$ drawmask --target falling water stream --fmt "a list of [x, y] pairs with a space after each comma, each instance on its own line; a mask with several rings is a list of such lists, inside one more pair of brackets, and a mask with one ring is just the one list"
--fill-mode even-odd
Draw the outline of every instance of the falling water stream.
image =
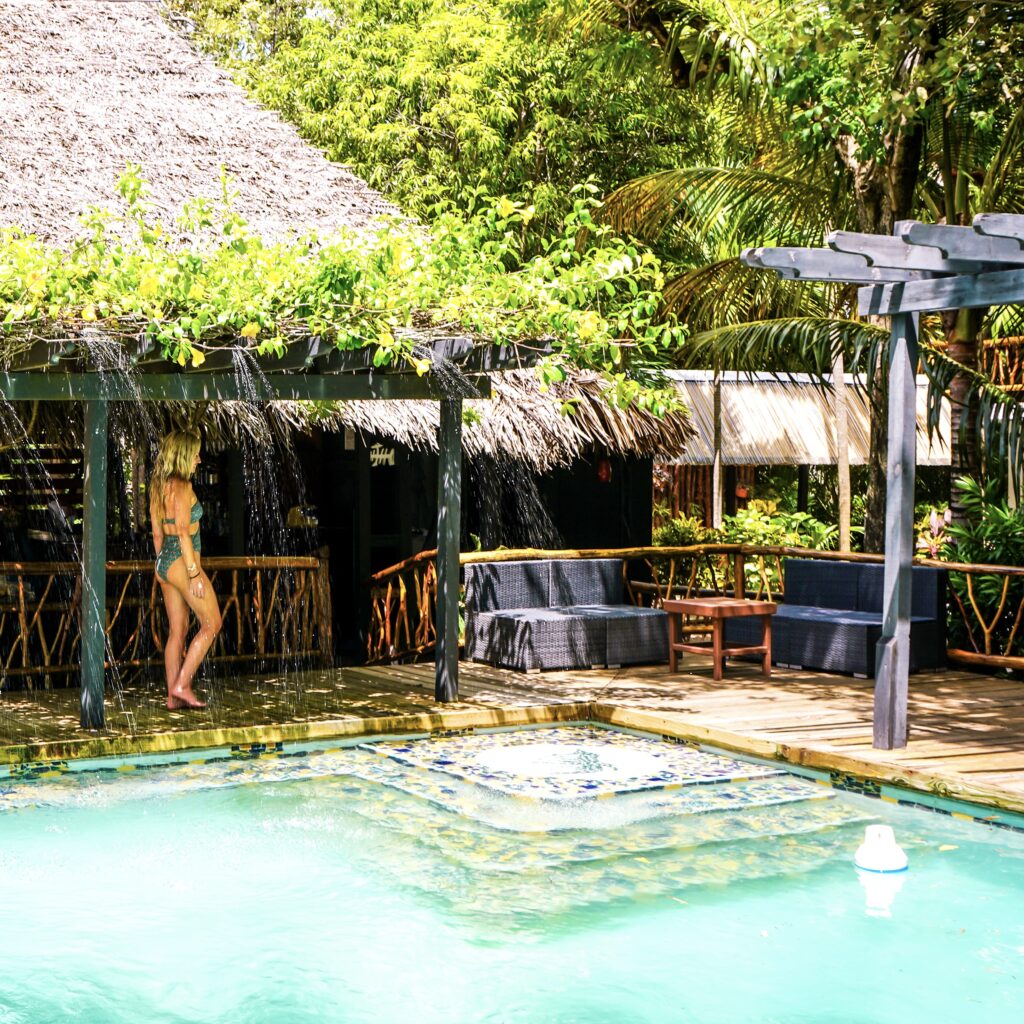
[[[273, 388], [253, 354], [238, 349], [232, 353], [232, 370], [238, 391], [237, 426], [246, 521], [246, 554], [286, 557], [310, 554], [311, 536], [288, 526], [288, 508], [305, 505], [306, 493], [301, 467], [287, 430], [266, 404]], [[150, 563], [154, 558], [147, 504], [137, 493], [133, 461], [144, 460], [150, 467], [167, 424], [166, 410], [146, 398], [139, 370], [123, 342], [89, 330], [80, 340], [87, 364], [100, 381], [99, 394], [110, 402], [110, 498], [108, 508], [108, 558]], [[0, 397], [0, 468], [18, 476], [22, 491], [34, 495], [31, 524], [10, 522], [10, 509], [0, 524], [0, 561], [25, 560], [27, 539], [33, 539], [32, 561], [81, 563], [80, 523], [67, 517], [65, 490], [51, 478], [43, 451], [21, 418], [25, 411]], [[468, 462], [468, 477], [480, 509], [481, 537], [485, 545], [557, 546], [561, 540], [545, 508], [534, 476], [515, 458], [478, 457]], [[163, 705], [163, 665], [121, 666], [117, 662], [124, 631], [119, 624], [107, 642], [107, 709], [119, 726], [135, 731], [149, 710]], [[241, 702], [253, 706], [271, 700], [293, 712], [301, 712], [305, 705], [304, 671], [313, 667], [310, 660], [272, 655], [254, 665], [259, 674], [243, 692]], [[229, 687], [237, 710], [239, 685], [235, 674], [249, 671], [237, 661], [217, 662], [205, 660], [196, 687], [209, 699], [211, 720], [223, 723], [222, 699]], [[440, 395], [452, 399], [480, 397], [472, 379], [434, 347], [421, 346], [415, 355], [430, 359], [432, 376]], [[147, 608], [154, 584], [151, 574], [135, 573], [123, 594], [124, 576], [112, 576], [106, 597], [126, 597], [126, 607]], [[160, 660], [151, 628], [166, 630], [158, 595], [157, 617], [139, 616], [138, 658]], [[8, 675], [2, 687], [29, 699], [42, 681]], [[75, 577], [69, 572], [55, 584], [61, 601], [72, 602]], [[294, 572], [282, 570], [277, 581], [280, 595], [293, 592]], [[10, 712], [0, 704], [0, 738], [13, 736]], [[56, 446], [73, 447], [73, 424], [64, 435], [45, 439]], [[36, 588], [45, 585], [44, 577], [26, 577], [26, 594], [37, 600]], [[77, 688], [78, 676], [54, 677], [53, 685]], [[230, 595], [226, 591], [228, 574], [217, 578], [222, 608]], [[216, 649], [232, 653], [233, 638], [221, 635]], [[199, 501], [213, 501], [216, 495], [204, 493], [204, 481], [198, 480]], [[0, 601], [14, 583], [0, 576]], [[267, 620], [268, 631], [283, 629], [279, 617]], [[197, 406], [185, 410], [193, 423]], [[272, 642], [267, 649], [280, 650], [282, 645]]]
[[[74, 450], [75, 422], [59, 428], [51, 417], [43, 443], [34, 438], [28, 405], [16, 406], [0, 396], [0, 561], [81, 562], [81, 522], [68, 516], [65, 480], [52, 480], [48, 466], [53, 450]], [[107, 538], [109, 559], [152, 563], [154, 557], [147, 503], [136, 493], [133, 460], [141, 457], [150, 468], [168, 421], [159, 404], [146, 400], [139, 370], [122, 342], [89, 331], [81, 340], [88, 368], [97, 374], [100, 397], [108, 400], [110, 445]], [[246, 554], [288, 556], [311, 554], [298, 532], [287, 527], [287, 507], [305, 503], [305, 488], [299, 463], [285, 429], [277, 426], [265, 403], [269, 389], [265, 376], [251, 356], [238, 353], [233, 362], [243, 411], [237, 420], [247, 521]], [[138, 667], [120, 665], [118, 647], [127, 634], [118, 624], [106, 645], [107, 714], [112, 723], [132, 731], [138, 727], [143, 704], [151, 708], [163, 705], [163, 664]], [[259, 699], [260, 687], [273, 687], [275, 699], [299, 710], [304, 702], [300, 680], [312, 659], [273, 655], [251, 666], [260, 672], [274, 672], [275, 676], [254, 684], [252, 700]], [[115, 597], [123, 608], [147, 608], [153, 588], [153, 575], [145, 571], [130, 576], [127, 591], [122, 592], [126, 577], [115, 574], [109, 579], [106, 598]], [[226, 684], [225, 673], [246, 672], [250, 667], [231, 660], [227, 670], [206, 659], [196, 686], [211, 699], [210, 716], [219, 721], [218, 703]], [[44, 679], [7, 673], [2, 686], [16, 701], [33, 700]], [[137, 658], [159, 660], [149, 615], [131, 616], [130, 629], [140, 630]], [[74, 573], [58, 575], [47, 596], [47, 608], [54, 601], [68, 608], [76, 598]], [[22, 575], [27, 602], [42, 600], [48, 575]], [[16, 711], [0, 704], [0, 739], [14, 739]], [[18, 519], [17, 502], [2, 500], [5, 489], [29, 496], [28, 521]], [[17, 577], [0, 575], [0, 602], [17, 599]], [[78, 689], [78, 672], [46, 678], [45, 685]], [[277, 585], [282, 596], [294, 591], [294, 574], [282, 569]], [[158, 594], [156, 628], [167, 630]], [[270, 633], [283, 627], [273, 615], [265, 622]], [[221, 607], [229, 595], [223, 592], [228, 576], [219, 579]], [[197, 480], [200, 501], [213, 499]], [[282, 647], [272, 635], [267, 650], [279, 651]], [[81, 650], [76, 643], [70, 657], [79, 662]], [[5, 642], [0, 664], [6, 663], [10, 650]], [[191, 422], [196, 409], [187, 407]]]

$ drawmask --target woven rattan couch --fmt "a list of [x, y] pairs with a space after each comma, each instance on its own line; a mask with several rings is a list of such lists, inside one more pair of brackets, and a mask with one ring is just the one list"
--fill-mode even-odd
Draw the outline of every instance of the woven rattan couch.
[[615, 559], [569, 559], [476, 563], [465, 566], [465, 658], [523, 671], [614, 666], [666, 660], [667, 654], [667, 619], [660, 609], [641, 608], [624, 602], [623, 561]]
[[[813, 559], [786, 559], [783, 564], [785, 597], [772, 621], [772, 659], [776, 664], [872, 677], [875, 673], [875, 654], [882, 627], [884, 565]], [[912, 571], [911, 672], [946, 666], [946, 573], [940, 569], [915, 566]], [[725, 641], [745, 644], [758, 642], [760, 624], [744, 618], [726, 622]]]

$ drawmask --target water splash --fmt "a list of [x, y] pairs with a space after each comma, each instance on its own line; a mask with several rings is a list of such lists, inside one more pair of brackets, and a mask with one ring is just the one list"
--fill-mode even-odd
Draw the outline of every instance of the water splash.
[[415, 358], [428, 361], [430, 365], [430, 374], [443, 398], [452, 400], [481, 397], [479, 390], [471, 379], [464, 373], [459, 365], [442, 353], [441, 349], [425, 344], [413, 345], [412, 353]]
[[564, 539], [551, 517], [544, 499], [540, 492], [536, 474], [527, 464], [508, 455], [477, 455], [468, 462], [470, 483], [474, 494], [480, 542], [483, 550], [493, 550], [499, 547], [561, 548]]

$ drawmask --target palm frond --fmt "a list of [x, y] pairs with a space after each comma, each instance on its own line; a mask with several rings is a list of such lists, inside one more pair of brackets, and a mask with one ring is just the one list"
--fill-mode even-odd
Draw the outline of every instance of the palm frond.
[[751, 373], [767, 370], [786, 373], [807, 373], [825, 385], [830, 377], [835, 356], [842, 351], [848, 372], [870, 380], [889, 339], [889, 332], [885, 329], [865, 322], [823, 317], [791, 317], [725, 326], [696, 334], [687, 345], [685, 354], [686, 366]]
[[729, 252], [743, 245], [774, 244], [818, 245], [826, 230], [838, 225], [829, 190], [814, 182], [748, 168], [698, 167], [665, 171], [637, 178], [606, 196], [603, 214], [616, 230], [630, 233], [646, 242], [657, 243], [670, 231], [681, 227], [721, 239]]
[[1020, 170], [1021, 158], [1024, 153], [1024, 105], [1018, 107], [1002, 134], [995, 152], [987, 166], [978, 201], [978, 207], [983, 210], [1003, 210], [1008, 193], [1020, 193]]
[[920, 346], [922, 367], [929, 380], [927, 407], [929, 433], [938, 427], [942, 400], [947, 397], [953, 377], [960, 376], [969, 381], [968, 397], [961, 414], [961, 434], [971, 422], [976, 430], [980, 448], [1006, 465], [1020, 486], [1024, 472], [1024, 405], [982, 373], [953, 359], [941, 348], [923, 339]]
[[665, 309], [696, 332], [708, 332], [720, 327], [745, 323], [756, 320], [826, 315], [831, 307], [821, 287], [803, 282], [783, 280], [776, 275], [748, 267], [735, 258], [706, 264], [686, 271], [668, 282], [663, 291]]
[[756, 84], [768, 83], [774, 71], [766, 62], [747, 12], [754, 12], [763, 17], [765, 12], [758, 7], [729, 0], [636, 0], [628, 4], [618, 0], [564, 0], [540, 15], [544, 30], [551, 38], [575, 30], [585, 39], [595, 38], [609, 26], [641, 34], [660, 52], [662, 61], [676, 87], [693, 89], [699, 86], [707, 96], [714, 90], [726, 90], [735, 96], [750, 97]]

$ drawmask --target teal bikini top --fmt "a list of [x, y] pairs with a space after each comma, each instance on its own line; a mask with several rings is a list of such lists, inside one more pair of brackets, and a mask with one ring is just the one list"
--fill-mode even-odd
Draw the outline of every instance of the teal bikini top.
[[[203, 510], [201, 503], [197, 500], [191, 507], [190, 519], [190, 523], [197, 523], [202, 518]], [[175, 518], [166, 518], [162, 520], [162, 524], [175, 524]]]

